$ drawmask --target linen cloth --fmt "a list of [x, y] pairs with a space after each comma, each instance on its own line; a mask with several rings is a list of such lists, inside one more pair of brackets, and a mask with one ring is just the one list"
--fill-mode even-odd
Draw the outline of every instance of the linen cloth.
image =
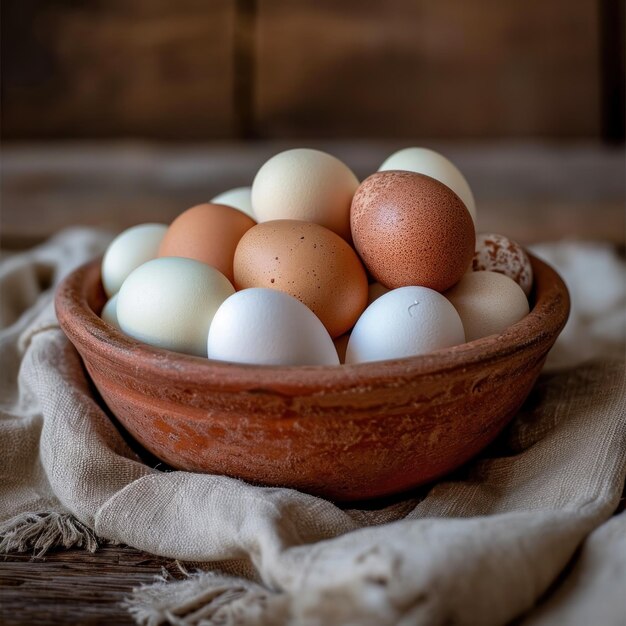
[[163, 580], [136, 592], [127, 605], [140, 624], [224, 624], [389, 625], [506, 624], [515, 618], [524, 625], [626, 624], [626, 512], [614, 516], [623, 489], [626, 470], [626, 410], [623, 354], [626, 307], [625, 265], [606, 247], [563, 243], [536, 250], [553, 260], [564, 275], [572, 292], [573, 314], [560, 345], [550, 357], [551, 369], [542, 375], [522, 410], [496, 442], [477, 459], [432, 486], [417, 491], [381, 508], [350, 509], [289, 489], [255, 487], [227, 477], [163, 471], [146, 464], [133, 452], [98, 402], [77, 354], [56, 323], [52, 301], [55, 286], [70, 269], [102, 252], [109, 238], [95, 230], [70, 230], [29, 252], [5, 257], [0, 263], [0, 550], [43, 550], [55, 545], [95, 547], [95, 541], [115, 541], [180, 561], [203, 562], [202, 570], [180, 582]]

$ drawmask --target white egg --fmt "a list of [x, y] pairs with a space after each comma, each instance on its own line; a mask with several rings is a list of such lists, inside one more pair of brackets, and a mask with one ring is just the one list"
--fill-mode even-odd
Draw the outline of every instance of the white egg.
[[450, 188], [463, 202], [476, 224], [476, 207], [474, 197], [468, 182], [460, 171], [452, 162], [442, 155], [428, 148], [409, 147], [396, 152], [387, 158], [377, 171], [398, 170], [410, 171], [427, 175], [438, 180]]
[[101, 312], [101, 318], [110, 325], [116, 328], [120, 329], [119, 323], [117, 317], [117, 302], [118, 294], [116, 294], [108, 300], [105, 304]]
[[123, 332], [136, 339], [151, 345], [175, 351], [202, 356], [206, 356], [207, 337], [213, 316], [225, 299], [234, 293], [234, 288], [225, 276], [213, 267], [192, 259], [176, 257], [161, 257], [145, 263], [133, 271], [124, 282], [118, 296], [117, 309], [118, 322]]
[[355, 363], [408, 357], [427, 353], [463, 343], [465, 339], [462, 322], [457, 312], [447, 299], [439, 293], [429, 288], [409, 286], [392, 290], [378, 297], [362, 314], [352, 331], [346, 353], [346, 363]]
[[259, 365], [339, 365], [339, 359], [332, 340], [322, 323], [311, 310], [295, 298], [283, 292], [265, 288], [251, 288], [242, 290], [229, 297], [219, 308], [213, 319], [208, 336], [207, 347], [208, 357], [216, 360]]
[[489, 271], [478, 271], [465, 274], [457, 284], [444, 294], [458, 311], [463, 324], [467, 341], [471, 341], [487, 336], [500, 333], [513, 324], [519, 321], [529, 313], [528, 301], [521, 287], [513, 280], [503, 274]]
[[332, 155], [314, 149], [294, 149], [282, 152], [269, 159], [258, 171], [252, 184], [252, 204], [254, 213], [258, 222], [282, 219], [293, 219], [316, 223], [326, 227], [348, 240], [350, 239], [350, 208], [353, 196], [360, 183], [352, 171], [342, 162]]
[[253, 219], [255, 219], [254, 213], [252, 208], [251, 187], [239, 187], [221, 193], [214, 197], [211, 201], [213, 203], [223, 204], [234, 208], [246, 214]]
[[103, 258], [101, 272], [104, 289], [108, 296], [112, 296], [118, 292], [127, 276], [136, 268], [147, 261], [157, 257], [160, 244], [167, 230], [167, 226], [163, 224], [148, 223], [135, 226], [124, 231], [115, 238], [108, 247]]

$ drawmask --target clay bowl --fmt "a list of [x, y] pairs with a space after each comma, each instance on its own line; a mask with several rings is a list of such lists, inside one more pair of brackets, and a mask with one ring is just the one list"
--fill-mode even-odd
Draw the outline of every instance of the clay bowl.
[[174, 468], [233, 476], [259, 484], [291, 487], [336, 500], [360, 500], [396, 493], [435, 479], [464, 463], [492, 441], [523, 403], [539, 374], [547, 354], [567, 319], [569, 308], [568, 290], [556, 272], [538, 259], [531, 258], [535, 275], [534, 304], [528, 316], [502, 333], [427, 355], [407, 359], [336, 367], [260, 367], [221, 363], [153, 348], [133, 340], [103, 322], [97, 315], [105, 302], [97, 260], [75, 271], [58, 287], [55, 307], [61, 327], [79, 352], [94, 383], [113, 414], [146, 449]]

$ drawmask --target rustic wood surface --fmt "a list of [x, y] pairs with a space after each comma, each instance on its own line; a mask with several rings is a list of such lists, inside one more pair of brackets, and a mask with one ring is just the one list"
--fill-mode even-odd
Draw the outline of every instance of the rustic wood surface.
[[335, 2], [331, 0], [259, 0], [257, 38], [257, 126], [260, 137], [327, 136], [333, 137], [360, 136], [398, 137], [423, 135], [440, 137], [597, 136], [600, 121], [598, 3], [594, 0], [565, 1], [513, 0], [498, 3], [491, 0], [474, 0], [470, 5], [451, 0], [429, 3], [407, 0]]
[[[76, 225], [100, 226], [115, 231], [143, 221], [169, 222], [180, 212], [234, 186], [250, 184], [256, 171], [266, 159], [281, 149], [303, 145], [327, 150], [342, 159], [362, 178], [375, 171], [387, 155], [408, 143], [378, 142], [324, 142], [302, 141], [215, 144], [200, 146], [135, 143], [83, 143], [7, 145], [3, 147], [0, 228], [0, 245], [6, 249], [22, 248], [40, 242], [60, 229]], [[479, 232], [501, 232], [523, 243], [569, 237], [606, 240], [623, 245], [625, 233], [624, 194], [624, 148], [608, 148], [595, 144], [486, 143], [473, 144], [422, 142], [418, 143], [439, 149], [456, 163], [469, 181], [477, 201]]]
[[59, 137], [158, 136], [162, 138], [195, 139], [199, 137], [221, 138], [236, 136], [234, 89], [235, 4], [233, 0], [178, 0], [174, 2], [147, 0], [118, 0], [50, 3], [44, 0], [10, 0], [3, 4], [3, 28], [2, 116], [4, 137]]
[[620, 0], [493, 0], [418, 2], [411, 0], [299, 0], [176, 0], [93, 0], [53, 2], [46, 0], [7, 0], [2, 3], [2, 110], [4, 136], [13, 138], [122, 137], [197, 139], [268, 137], [398, 137], [422, 135], [444, 137], [597, 137], [617, 132], [624, 106], [620, 65], [623, 22], [615, 11], [602, 8]]
[[115, 626], [134, 623], [129, 614], [120, 604], [135, 586], [151, 583], [164, 567], [175, 577], [178, 569], [174, 561], [153, 556], [125, 546], [104, 545], [94, 555], [79, 549], [55, 551], [40, 559], [33, 559], [30, 554], [16, 555], [0, 560], [0, 624], [7, 626], [39, 626], [57, 624], [94, 625], [98, 624]]

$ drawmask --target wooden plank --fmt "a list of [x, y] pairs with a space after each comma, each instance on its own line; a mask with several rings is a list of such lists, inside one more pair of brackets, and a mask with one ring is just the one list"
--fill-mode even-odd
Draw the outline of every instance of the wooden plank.
[[6, 626], [40, 626], [52, 624], [93, 625], [129, 625], [134, 623], [129, 614], [120, 604], [129, 594], [134, 586], [152, 583], [163, 567], [175, 575], [177, 568], [172, 560], [153, 556], [124, 546], [104, 546], [93, 555], [78, 549], [64, 550], [51, 553], [43, 559], [31, 560], [30, 555], [13, 555], [0, 562], [0, 623]]
[[[289, 143], [256, 143], [213, 146], [178, 146], [131, 144], [74, 144], [15, 146], [4, 147], [3, 156], [0, 226], [0, 242], [4, 248], [23, 248], [43, 240], [60, 229], [76, 225], [98, 226], [117, 231], [134, 224], [149, 221], [168, 222], [185, 209], [233, 186], [250, 184], [257, 169], [274, 153], [297, 144]], [[478, 230], [501, 232], [526, 243], [571, 237], [624, 244], [624, 156], [622, 150], [601, 148], [593, 144], [575, 146], [507, 143], [468, 145], [449, 143], [428, 144], [450, 157], [466, 175], [476, 195], [479, 214]], [[310, 145], [333, 153], [350, 165], [362, 179], [375, 170], [387, 155], [401, 146], [386, 142], [318, 142]]]
[[[288, 0], [183, 0], [173, 3], [162, 0], [88, 0], [80, 3], [16, 2], [3, 3], [2, 36], [3, 70], [2, 75], [3, 135], [10, 138], [133, 137], [200, 139], [235, 137], [404, 137], [597, 136], [600, 131], [600, 67], [617, 67], [617, 63], [599, 63], [599, 0], [476, 0], [470, 6], [457, 0], [433, 2], [406, 0], [372, 1]], [[604, 97], [613, 110], [618, 99]], [[612, 71], [612, 90], [619, 75]]]
[[140, 0], [118, 0], [51, 3], [44, 0], [3, 3], [2, 38], [3, 67], [2, 78], [3, 135], [10, 138], [139, 136], [169, 138], [232, 137], [236, 127], [233, 102], [233, 37], [235, 21], [234, 0], [179, 0], [175, 2]]
[[385, 2], [350, 0], [340, 3], [329, 0], [258, 0], [256, 118], [260, 137], [441, 137], [457, 139], [472, 137], [569, 136], [598, 136], [600, 131], [598, 0], [476, 0], [470, 4], [457, 0], [389, 0]]

